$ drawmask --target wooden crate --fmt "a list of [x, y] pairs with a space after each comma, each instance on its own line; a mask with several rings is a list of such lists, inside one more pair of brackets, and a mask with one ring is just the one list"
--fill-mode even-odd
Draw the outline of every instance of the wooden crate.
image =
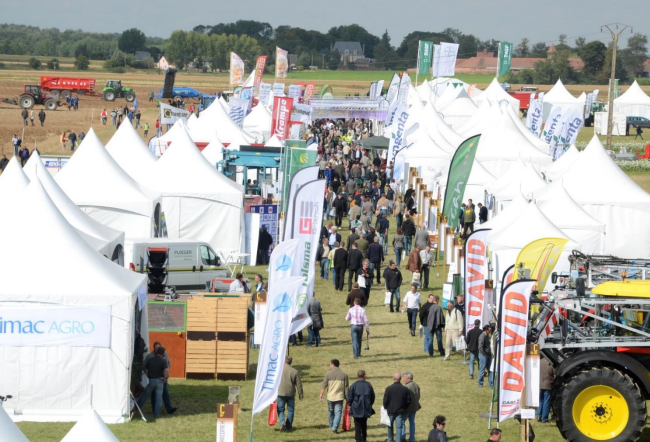
[[224, 341], [219, 340], [217, 346], [217, 379], [230, 380], [247, 380], [249, 348], [248, 342]]
[[215, 332], [217, 329], [217, 298], [207, 298], [199, 296], [192, 296], [188, 298], [187, 305], [187, 331], [206, 331]]
[[247, 332], [248, 305], [248, 300], [245, 298], [215, 298], [218, 299], [217, 316], [217, 332]]
[[217, 341], [201, 341], [187, 340], [186, 361], [186, 377], [191, 378], [193, 374], [212, 374], [216, 373], [217, 363]]

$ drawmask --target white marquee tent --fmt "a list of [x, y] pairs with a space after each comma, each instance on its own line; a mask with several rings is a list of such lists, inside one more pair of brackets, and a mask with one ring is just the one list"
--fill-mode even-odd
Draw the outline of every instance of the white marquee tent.
[[277, 136], [278, 135], [274, 135], [265, 143], [265, 147], [283, 147], [282, 142]]
[[488, 100], [481, 102], [478, 106], [476, 113], [463, 124], [454, 130], [460, 135], [467, 138], [468, 138], [482, 133], [497, 123], [501, 116], [501, 112], [498, 106], [492, 106]]
[[522, 194], [528, 199], [532, 198], [533, 192], [545, 186], [546, 183], [539, 174], [532, 166], [517, 160], [507, 172], [489, 185], [488, 188], [489, 193], [493, 194], [500, 211], [504, 209], [517, 195]]
[[627, 116], [636, 116], [648, 118], [650, 119], [650, 97], [640, 87], [636, 81], [628, 88], [628, 90], [619, 97], [614, 100], [614, 114], [619, 113], [624, 114]]
[[29, 179], [25, 174], [17, 158], [13, 156], [0, 176], [0, 201], [4, 207], [8, 203], [6, 202], [14, 200], [19, 191], [26, 188], [29, 183]]
[[571, 95], [565, 87], [560, 78], [550, 91], [544, 94], [543, 101], [543, 119], [545, 122], [553, 106], [561, 106], [565, 111], [568, 109], [574, 109], [580, 111], [584, 111], [584, 101]]
[[511, 106], [501, 106], [501, 111], [508, 113], [515, 123], [515, 124], [522, 133], [531, 144], [543, 153], [548, 154], [550, 153], [549, 145], [536, 136], [531, 130], [526, 127], [518, 113], [513, 110]]
[[120, 265], [124, 263], [124, 242], [125, 236], [124, 232], [116, 230], [104, 225], [90, 217], [73, 202], [58, 185], [51, 174], [45, 168], [37, 151], [33, 152], [24, 169], [27, 177], [30, 181], [40, 181], [48, 195], [68, 222], [75, 228], [83, 239], [96, 251]]
[[566, 171], [570, 169], [573, 164], [578, 160], [580, 153], [575, 145], [571, 145], [564, 153], [560, 158], [555, 161], [545, 169], [544, 174], [547, 179], [551, 181], [559, 179]]
[[229, 144], [236, 139], [238, 135], [242, 137], [249, 144], [256, 142], [256, 138], [248, 134], [233, 121], [219, 101], [214, 101], [207, 109], [201, 112], [197, 123], [190, 132], [193, 141], [199, 143], [208, 143], [217, 135], [220, 141], [225, 144]]
[[201, 152], [204, 157], [208, 162], [212, 166], [217, 167], [217, 163], [223, 160], [223, 152], [224, 146], [216, 136]]
[[434, 190], [438, 180], [447, 173], [451, 158], [449, 154], [443, 150], [429, 137], [427, 135], [409, 147], [399, 152], [396, 157], [396, 162], [402, 161], [409, 164], [410, 167], [415, 167], [420, 168], [421, 175], [419, 175], [430, 190]]
[[188, 130], [191, 130], [198, 122], [198, 118], [196, 114], [197, 113], [192, 113], [192, 114], [188, 119], [186, 123], [186, 126]]
[[[61, 214], [38, 181], [33, 181], [21, 195], [23, 205], [0, 217], [0, 231], [10, 231], [20, 224], [29, 235], [4, 235], [3, 247], [12, 252], [0, 254], [0, 268], [4, 269], [0, 282], [0, 306], [5, 322], [11, 309], [33, 317], [56, 321], [90, 318], [90, 310], [109, 311], [106, 326], [93, 326], [92, 344], [76, 344], [76, 337], [66, 338], [51, 334], [53, 329], [46, 326], [48, 333], [39, 336], [39, 346], [34, 346], [24, 334], [19, 341], [6, 334], [1, 338], [6, 345], [0, 345], [0, 392], [14, 396], [4, 409], [14, 421], [76, 421], [90, 406], [91, 400], [105, 423], [121, 423], [129, 419], [131, 368], [136, 324], [140, 324], [141, 335], [148, 340], [147, 306], [145, 301], [142, 312], [136, 307], [139, 295], [146, 297], [146, 276], [132, 272], [106, 259], [89, 247]], [[38, 251], [38, 259], [47, 264], [39, 266], [38, 278], [34, 278], [32, 269], [24, 264], [34, 260], [34, 251]]]
[[483, 101], [487, 101], [493, 105], [499, 105], [500, 102], [504, 100], [508, 102], [516, 112], [519, 112], [520, 106], [520, 101], [506, 92], [495, 77], [482, 94], [476, 96], [472, 95], [472, 100], [479, 106]]
[[119, 442], [119, 439], [116, 438], [94, 409], [89, 409], [83, 416], [72, 428], [60, 442], [86, 442], [90, 441], [95, 442]]
[[119, 166], [136, 181], [142, 183], [142, 178], [147, 175], [147, 170], [155, 165], [157, 158], [149, 149], [137, 132], [131, 124], [122, 124], [106, 145], [106, 149]]
[[529, 201], [520, 193], [514, 197], [510, 204], [501, 211], [495, 210], [493, 208], [493, 212], [496, 212], [494, 216], [489, 218], [487, 222], [481, 225], [481, 228], [487, 228], [491, 229], [495, 232], [500, 230], [515, 220], [528, 205]]
[[244, 188], [227, 178], [205, 159], [186, 132], [178, 135], [165, 154], [150, 172], [147, 182], [155, 183], [156, 187], [162, 194], [162, 206], [165, 216], [169, 238], [190, 238], [207, 242], [215, 249], [223, 249], [240, 250], [240, 244], [243, 233], [242, 228], [244, 208], [243, 204]]
[[0, 407], [0, 442], [29, 442], [29, 441], [20, 430], [17, 426], [11, 419], [6, 412], [3, 407]]
[[[571, 197], [592, 217], [606, 225], [606, 240], [605, 253], [624, 258], [650, 258], [650, 230], [645, 227], [650, 225], [650, 195], [641, 188], [611, 159], [598, 139], [594, 137], [585, 150], [580, 154], [579, 158], [562, 177], [562, 184]], [[544, 188], [534, 196], [539, 200], [546, 199], [546, 193]]]
[[[496, 178], [486, 170], [481, 163], [475, 160], [466, 185], [463, 200], [465, 201], [472, 199], [473, 203], [477, 205], [480, 201], [485, 206], [485, 201], [486, 191], [488, 187]], [[441, 183], [441, 195], [444, 197], [448, 175], [443, 175], [440, 181]]]
[[444, 121], [453, 128], [462, 127], [479, 109], [469, 97], [464, 88], [449, 88], [446, 90], [454, 92], [454, 98], [443, 107], [437, 107], [444, 116]]
[[272, 118], [270, 113], [263, 105], [259, 104], [252, 109], [252, 111], [244, 118], [243, 129], [253, 135], [257, 134], [265, 139], [268, 139], [270, 135]]
[[125, 232], [126, 237], [149, 237], [158, 235], [160, 223], [160, 194], [144, 187], [138, 183], [125, 172], [110, 155], [91, 128], [80, 146], [68, 163], [56, 176], [55, 180], [72, 201], [95, 220], [114, 229]]

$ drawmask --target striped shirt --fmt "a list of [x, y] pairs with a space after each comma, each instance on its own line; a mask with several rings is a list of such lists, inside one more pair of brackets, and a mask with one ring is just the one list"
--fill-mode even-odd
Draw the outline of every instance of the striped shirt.
[[358, 305], [354, 305], [354, 306], [350, 308], [346, 316], [346, 321], [350, 321], [350, 325], [365, 325], [367, 330], [369, 331], [369, 322], [365, 311], [362, 307]]

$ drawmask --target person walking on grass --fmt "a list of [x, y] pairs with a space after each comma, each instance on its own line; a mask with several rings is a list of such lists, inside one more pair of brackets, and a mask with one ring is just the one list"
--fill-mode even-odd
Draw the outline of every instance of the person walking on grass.
[[434, 352], [434, 346], [433, 339], [435, 335], [437, 341], [439, 356], [445, 356], [445, 350], [443, 346], [442, 335], [442, 330], [444, 327], [444, 315], [442, 309], [439, 304], [439, 295], [433, 295], [433, 305], [429, 306], [429, 309], [427, 317], [427, 328], [428, 332], [431, 336], [430, 339], [430, 343], [428, 348], [429, 356], [433, 358]]
[[367, 255], [370, 263], [370, 267], [377, 276], [377, 284], [381, 284], [380, 276], [380, 272], [381, 264], [384, 260], [384, 256], [383, 247], [380, 245], [378, 236], [374, 236], [372, 243], [369, 245]]
[[100, 115], [101, 119], [103, 125], [106, 125], [107, 121], [107, 112], [105, 108], [104, 108], [101, 113]]
[[141, 409], [146, 401], [152, 394], [154, 403], [153, 409], [155, 418], [159, 418], [163, 395], [164, 383], [169, 379], [169, 368], [164, 358], [165, 348], [161, 346], [155, 352], [156, 356], [151, 358], [145, 363], [144, 368], [145, 373], [149, 379], [149, 383], [144, 392], [140, 397], [138, 401], [138, 405]]
[[427, 301], [420, 309], [419, 314], [420, 324], [422, 328], [422, 334], [424, 338], [424, 352], [427, 353], [429, 352], [429, 344], [430, 346], [432, 336], [428, 331], [427, 321], [430, 308], [434, 303], [434, 295], [430, 294], [428, 297]]
[[336, 290], [342, 291], [344, 286], [345, 278], [345, 274], [347, 266], [348, 251], [344, 248], [340, 246], [340, 242], [336, 241], [334, 244], [335, 250], [333, 260], [333, 266], [335, 270], [334, 276], [335, 282], [335, 286]]
[[31, 126], [33, 127], [36, 125], [34, 124], [35, 116], [34, 109], [31, 109], [30, 112], [30, 116]]
[[[402, 283], [402, 275], [399, 269], [397, 269], [395, 261], [389, 260], [389, 266], [384, 270], [383, 277], [384, 277], [385, 289], [391, 293], [390, 306], [390, 312], [399, 312], [400, 300], [400, 287]], [[393, 309], [393, 300], [395, 302], [395, 306]]]
[[[284, 368], [281, 381], [278, 389], [277, 404], [278, 420], [281, 424], [281, 432], [288, 432], [292, 430], [294, 417], [295, 403], [295, 397], [297, 392], [300, 401], [303, 401], [303, 388], [299, 373], [295, 368], [291, 367], [292, 361], [292, 356], [286, 356]], [[287, 411], [285, 419], [285, 406]]]
[[408, 409], [412, 399], [409, 389], [401, 384], [402, 374], [398, 372], [393, 375], [393, 384], [386, 388], [383, 399], [383, 406], [386, 410], [391, 423], [388, 426], [388, 435], [387, 442], [400, 442], [402, 438], [401, 432], [403, 423], [405, 419]]
[[406, 411], [406, 414], [402, 424], [401, 433], [401, 441], [406, 441], [406, 422], [409, 421], [409, 442], [415, 442], [415, 436], [416, 432], [415, 425], [415, 421], [416, 413], [420, 410], [421, 406], [419, 402], [420, 398], [420, 387], [413, 380], [413, 373], [409, 371], [405, 371], [402, 375], [402, 380], [403, 384], [409, 391], [411, 397], [411, 401]]
[[446, 426], [446, 419], [443, 415], [439, 415], [434, 418], [433, 425], [434, 428], [431, 430], [428, 436], [427, 442], [446, 442], [448, 441], [445, 430]]
[[348, 291], [352, 290], [352, 283], [357, 281], [358, 276], [359, 272], [363, 265], [363, 257], [362, 253], [358, 249], [357, 244], [353, 243], [351, 248], [348, 252], [347, 262], [348, 278]]
[[306, 347], [316, 346], [317, 347], [321, 347], [321, 343], [320, 330], [324, 328], [324, 323], [322, 315], [322, 309], [320, 301], [316, 298], [316, 294], [314, 292], [308, 304], [307, 311], [313, 323], [308, 328], [308, 340]]
[[455, 345], [457, 339], [463, 329], [464, 320], [463, 319], [463, 314], [457, 309], [455, 307], [453, 302], [449, 301], [447, 304], [447, 310], [445, 314], [446, 353], [444, 361], [449, 361], [452, 349]]
[[354, 305], [349, 310], [346, 316], [346, 321], [350, 321], [353, 352], [354, 359], [358, 359], [360, 356], [362, 342], [363, 330], [364, 326], [365, 326], [367, 334], [369, 334], [369, 322], [365, 311], [361, 306], [361, 301], [358, 297], [353, 300]]
[[362, 282], [365, 282], [364, 287], [360, 287], [361, 292], [365, 295], [366, 302], [369, 302], [370, 293], [373, 282], [374, 275], [373, 271], [370, 267], [369, 261], [367, 259], [363, 261], [362, 267], [359, 271], [359, 278], [363, 278]]
[[640, 125], [637, 125], [636, 128], [636, 134], [634, 140], [636, 140], [639, 136], [643, 141], [643, 139], [642, 135], [643, 131]]
[[328, 280], [329, 274], [329, 269], [330, 265], [329, 256], [331, 248], [330, 248], [328, 239], [323, 239], [321, 244], [317, 249], [317, 259], [320, 265], [320, 277], [323, 279]]
[[480, 326], [480, 320], [476, 319], [474, 322], [474, 326], [466, 335], [467, 350], [470, 354], [469, 361], [469, 379], [472, 380], [474, 379], [475, 363], [478, 364], [479, 360], [478, 351], [478, 344], [480, 336], [483, 332]]
[[549, 415], [551, 407], [551, 390], [555, 377], [555, 370], [546, 358], [542, 356], [540, 364], [540, 383], [539, 406], [536, 413], [538, 422], [545, 423], [549, 422]]
[[145, 122], [144, 127], [144, 138], [146, 139], [148, 136], [149, 127], [149, 123], [147, 122]]
[[367, 439], [367, 420], [375, 413], [373, 407], [375, 400], [375, 393], [373, 387], [366, 379], [366, 372], [360, 369], [357, 374], [357, 381], [350, 386], [347, 395], [347, 401], [350, 407], [350, 416], [354, 419], [355, 427], [355, 442], [365, 442]]
[[478, 343], [479, 353], [479, 363], [478, 386], [483, 388], [484, 379], [485, 375], [488, 374], [489, 387], [493, 388], [493, 373], [491, 370], [491, 365], [492, 355], [490, 341], [490, 337], [491, 325], [484, 325], [482, 334], [480, 335]]
[[[163, 385], [162, 400], [167, 413], [168, 415], [174, 414], [177, 410], [177, 408], [171, 405], [171, 400], [169, 390], [168, 382], [164, 382]], [[143, 363], [144, 367], [150, 359], [155, 358], [158, 350], [162, 346], [160, 342], [155, 342], [154, 344], [153, 351], [148, 354], [144, 359]], [[166, 351], [163, 354], [163, 358], [167, 365], [167, 369], [171, 369], [171, 363], [170, 359]], [[155, 408], [154, 397], [152, 397], [152, 407]]]
[[395, 255], [396, 265], [399, 269], [401, 263], [402, 255], [404, 248], [404, 236], [401, 228], [397, 227], [396, 233], [393, 237], [392, 243], [394, 248]]
[[42, 109], [41, 109], [38, 115], [40, 123], [41, 128], [42, 127], [44, 126], [44, 122], [46, 118], [46, 114], [44, 110]]
[[319, 398], [322, 402], [326, 390], [327, 393], [329, 429], [336, 434], [338, 430], [342, 415], [343, 407], [343, 402], [348, 395], [349, 383], [348, 375], [340, 369], [340, 363], [338, 359], [332, 359], [330, 362], [330, 371], [325, 374]]
[[428, 243], [425, 248], [420, 251], [421, 265], [421, 277], [422, 289], [425, 290], [429, 288], [429, 284], [430, 268], [432, 263], [434, 263], [434, 259], [433, 254], [431, 250], [431, 247]]
[[406, 309], [410, 333], [412, 337], [414, 337], [417, 323], [418, 312], [421, 306], [421, 296], [417, 289], [417, 284], [411, 284], [411, 289], [405, 296], [403, 300], [403, 305], [402, 310]]

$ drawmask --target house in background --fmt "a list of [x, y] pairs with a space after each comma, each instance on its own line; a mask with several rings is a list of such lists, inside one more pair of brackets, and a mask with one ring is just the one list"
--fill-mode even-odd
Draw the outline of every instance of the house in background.
[[157, 68], [162, 70], [166, 70], [170, 65], [165, 57], [166, 56], [162, 56], [156, 65]]
[[[478, 52], [476, 56], [466, 59], [456, 59], [455, 73], [474, 74], [490, 74], [494, 75], [496, 72], [498, 60], [494, 53], [485, 50], [481, 52]], [[516, 72], [526, 69], [533, 69], [536, 62], [546, 60], [546, 58], [521, 58], [513, 57], [511, 60], [511, 71]], [[569, 58], [568, 61], [570, 66], [577, 71], [581, 71], [584, 66], [584, 62], [579, 58]], [[552, 44], [548, 51], [549, 55], [556, 51], [555, 47]]]
[[336, 42], [331, 49], [333, 51], [338, 51], [341, 55], [341, 61], [345, 64], [352, 62], [356, 62], [356, 60], [360, 58], [364, 58], [364, 49], [360, 42], [350, 42], [343, 41], [341, 42]]

